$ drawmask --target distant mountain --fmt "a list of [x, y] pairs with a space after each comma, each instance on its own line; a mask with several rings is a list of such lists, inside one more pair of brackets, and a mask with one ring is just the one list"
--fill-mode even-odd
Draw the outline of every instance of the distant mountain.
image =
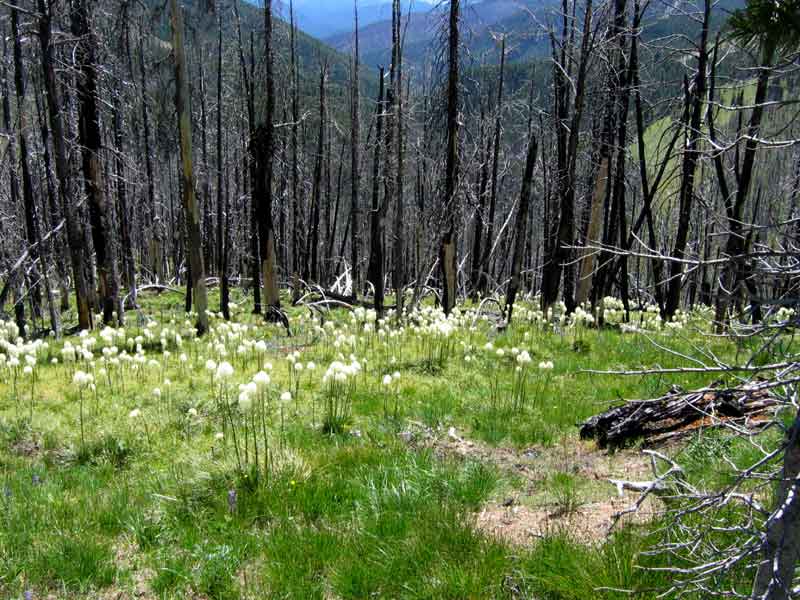
[[[507, 60], [511, 63], [527, 62], [549, 56], [550, 43], [545, 33], [545, 27], [559, 16], [561, 3], [557, 0], [473, 0], [464, 7], [462, 17], [462, 38], [466, 49], [465, 60], [475, 66], [497, 64], [499, 56], [498, 34], [507, 34]], [[404, 17], [403, 23], [405, 35], [404, 62], [411, 66], [420, 66], [435, 55], [439, 28], [445, 25], [447, 2]], [[677, 12], [669, 2], [651, 7], [646, 16], [647, 26], [644, 35], [650, 39], [696, 31], [697, 23], [685, 10]], [[390, 61], [391, 27], [390, 19], [360, 26], [360, 47], [362, 63], [369, 66], [386, 65]], [[712, 21], [717, 28], [724, 23], [731, 11], [743, 6], [745, 0], [721, 0], [715, 3]], [[350, 52], [353, 35], [349, 32], [320, 37], [326, 44], [342, 52]]]
[[[295, 0], [294, 7], [299, 28], [312, 36], [322, 38], [352, 32], [354, 20], [354, 9], [353, 0]], [[367, 26], [377, 22], [391, 20], [391, 0], [359, 0], [359, 20], [361, 26]], [[403, 12], [410, 11], [417, 12], [430, 10], [431, 6], [430, 0], [403, 0]], [[284, 0], [284, 6], [288, 5], [288, 0]]]
[[[493, 62], [497, 60], [496, 35], [502, 32], [509, 35], [508, 48], [510, 61], [528, 60], [548, 53], [548, 43], [535, 23], [534, 16], [541, 17], [554, 5], [552, 0], [480, 0], [466, 5], [462, 17], [462, 36], [473, 60]], [[404, 30], [405, 34], [404, 59], [409, 64], [421, 64], [429, 54], [445, 15], [442, 7], [433, 6], [404, 17]], [[360, 46], [363, 63], [371, 66], [388, 63], [390, 54], [391, 22], [386, 20], [360, 26]], [[335, 49], [345, 52], [350, 51], [353, 35], [349, 32], [320, 38]]]

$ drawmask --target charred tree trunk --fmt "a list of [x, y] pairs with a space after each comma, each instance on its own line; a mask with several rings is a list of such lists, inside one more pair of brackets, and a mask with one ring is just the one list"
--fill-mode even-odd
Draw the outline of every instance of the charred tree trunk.
[[149, 266], [152, 273], [157, 280], [162, 273], [160, 250], [162, 242], [160, 231], [161, 224], [156, 205], [155, 180], [154, 175], [153, 154], [151, 146], [151, 134], [150, 119], [147, 95], [147, 76], [143, 46], [144, 42], [140, 39], [138, 51], [139, 57], [141, 96], [141, 103], [145, 168], [147, 183], [146, 207], [144, 211], [145, 216], [152, 226], [152, 232], [148, 252], [150, 260]]
[[[301, 229], [302, 217], [302, 209], [299, 194], [299, 144], [299, 88], [298, 65], [296, 43], [296, 25], [293, 8], [293, 0], [290, 0], [290, 43], [291, 111], [292, 115], [291, 136], [292, 158], [292, 220], [293, 224], [292, 231], [292, 252], [293, 276], [295, 280], [304, 268], [306, 260]], [[293, 289], [293, 302], [299, 298], [299, 288], [295, 285]]]
[[[481, 269], [483, 255], [482, 250], [482, 245], [484, 218], [489, 171], [488, 164], [492, 139], [490, 135], [486, 135], [485, 151], [482, 149], [482, 141], [477, 142], [481, 145], [480, 155], [480, 166], [478, 179], [477, 198], [478, 203], [475, 214], [473, 234], [472, 265], [470, 279], [472, 288], [471, 295], [473, 300], [477, 300], [481, 287], [482, 274]], [[484, 110], [482, 106], [481, 111], [481, 140], [484, 136]]]
[[[17, 170], [17, 153], [15, 139], [12, 131], [10, 92], [8, 84], [7, 61], [8, 51], [5, 31], [3, 31], [3, 41], [4, 51], [2, 80], [3, 78], [3, 97], [2, 101], [3, 111], [3, 125], [9, 135], [8, 140], [8, 150], [11, 157], [9, 161], [9, 188], [12, 207], [16, 211], [20, 204], [20, 189], [19, 176]], [[15, 321], [21, 337], [26, 337], [26, 327], [24, 297], [22, 289], [24, 278], [21, 273], [21, 267], [9, 273], [8, 280], [2, 291], [13, 290]], [[14, 54], [15, 72], [20, 68], [17, 62], [18, 32], [18, 12], [16, 8], [12, 8], [12, 34], [14, 41]], [[27, 231], [27, 224], [29, 220], [27, 217], [28, 207], [23, 205], [23, 212], [26, 216], [25, 238], [29, 246], [34, 243]], [[24, 119], [20, 118], [18, 136], [24, 138]], [[19, 162], [26, 161], [24, 152]], [[3, 304], [0, 304], [0, 310], [4, 307], [5, 301], [3, 297]], [[35, 252], [30, 258], [36, 260]], [[24, 202], [27, 206], [27, 197]]]
[[[574, 242], [575, 230], [576, 167], [580, 125], [584, 106], [587, 68], [591, 49], [592, 1], [588, 0], [585, 9], [582, 40], [576, 76], [574, 106], [570, 119], [568, 102], [570, 95], [571, 84], [569, 77], [571, 66], [564, 49], [557, 57], [556, 42], [552, 40], [554, 59], [554, 75], [556, 95], [557, 177], [556, 182], [560, 213], [553, 221], [553, 228], [549, 235], [542, 278], [542, 308], [546, 313], [557, 300], [563, 274], [564, 283], [563, 296], [568, 313], [575, 309], [573, 268], [568, 264], [572, 255], [571, 247]], [[567, 42], [567, 23], [566, 16], [562, 36], [562, 49], [565, 44], [571, 46], [573, 33], [569, 33], [569, 42]]]
[[670, 263], [669, 274], [669, 284], [665, 301], [665, 316], [670, 319], [679, 308], [683, 283], [683, 262], [689, 233], [692, 208], [694, 202], [696, 169], [702, 152], [700, 145], [702, 132], [701, 127], [702, 111], [705, 98], [708, 56], [707, 45], [711, 11], [711, 0], [706, 0], [699, 49], [697, 74], [691, 91], [686, 83], [688, 102], [691, 108], [687, 132], [687, 137], [682, 165], [681, 184], [679, 195], [679, 211], [675, 242], [671, 255], [674, 260]]
[[79, 325], [80, 329], [91, 329], [93, 317], [89, 299], [89, 288], [87, 284], [86, 271], [87, 260], [84, 248], [84, 237], [83, 228], [77, 208], [77, 204], [72, 196], [64, 127], [62, 118], [61, 105], [56, 78], [54, 49], [52, 41], [52, 20], [51, 7], [46, 0], [37, 0], [39, 15], [38, 32], [41, 49], [40, 56], [42, 65], [50, 126], [52, 134], [59, 195], [65, 218], [76, 296]]
[[361, 237], [361, 175], [360, 130], [360, 67], [358, 17], [358, 1], [354, 0], [354, 39], [353, 62], [351, 77], [351, 173], [351, 201], [350, 224], [351, 248], [350, 258], [352, 275], [352, 294], [355, 298], [361, 288], [362, 281], [361, 276], [360, 259], [362, 242]]
[[[226, 320], [230, 319], [227, 264], [225, 260], [224, 233], [226, 229], [223, 223], [224, 214], [223, 207], [223, 136], [222, 123], [223, 53], [222, 15], [221, 11], [218, 18], [217, 97], [217, 140], [216, 147], [217, 161], [216, 165], [217, 175], [217, 224], [216, 247], [217, 271], [220, 278], [221, 293], [220, 298], [220, 311]], [[211, 221], [209, 215], [206, 221]], [[209, 241], [211, 236], [209, 231]]]
[[203, 260], [201, 215], [194, 188], [195, 183], [192, 156], [192, 138], [188, 83], [183, 40], [183, 16], [177, 0], [170, 0], [170, 4], [173, 52], [176, 86], [175, 101], [179, 124], [179, 134], [181, 157], [181, 188], [187, 240], [187, 251], [192, 281], [193, 300], [197, 316], [196, 327], [200, 336], [208, 330], [206, 278]]
[[722, 331], [727, 321], [731, 299], [736, 295], [740, 284], [748, 279], [747, 267], [741, 256], [745, 251], [747, 244], [743, 221], [745, 208], [752, 183], [756, 160], [756, 153], [759, 145], [758, 141], [771, 72], [771, 65], [774, 59], [775, 49], [770, 45], [763, 48], [763, 55], [757, 78], [754, 106], [751, 113], [741, 165], [736, 168], [738, 186], [734, 198], [725, 198], [728, 232], [724, 253], [728, 260], [722, 275], [715, 313], [718, 330]]
[[449, 18], [448, 59], [447, 116], [447, 141], [444, 192], [442, 203], [444, 229], [440, 244], [439, 253], [442, 283], [442, 304], [445, 314], [449, 314], [455, 306], [457, 290], [456, 231], [456, 197], [459, 174], [459, 34], [460, 0], [451, 0]]
[[[124, 163], [123, 156], [123, 142], [122, 91], [121, 84], [115, 89], [113, 111], [114, 159], [114, 166], [116, 182], [117, 202], [117, 209], [119, 220], [122, 251], [126, 282], [128, 287], [130, 300], [133, 306], [137, 307], [137, 291], [135, 262], [133, 250], [134, 246], [131, 230], [131, 223]], [[120, 300], [118, 306], [122, 306]], [[122, 307], [117, 310], [125, 309]]]
[[395, 134], [395, 171], [393, 175], [395, 183], [395, 214], [393, 239], [393, 275], [392, 282], [395, 293], [398, 316], [403, 312], [403, 287], [405, 283], [405, 244], [403, 228], [405, 215], [404, 206], [404, 125], [401, 23], [402, 14], [400, 0], [393, 0], [393, 67], [394, 75], [393, 79]]
[[382, 208], [380, 200], [381, 160], [381, 145], [383, 125], [383, 117], [385, 109], [384, 102], [384, 70], [382, 66], [379, 71], [379, 93], [376, 111], [376, 136], [375, 140], [372, 176], [372, 204], [370, 218], [371, 229], [370, 234], [370, 255], [368, 273], [368, 280], [374, 288], [374, 304], [375, 310], [379, 317], [383, 316], [384, 292], [384, 264], [383, 247]]
[[325, 103], [326, 99], [325, 95], [327, 74], [327, 64], [323, 63], [320, 66], [319, 95], [319, 124], [315, 162], [312, 184], [312, 191], [310, 211], [310, 232], [307, 244], [307, 255], [309, 259], [306, 263], [306, 269], [304, 273], [304, 279], [308, 282], [320, 280], [319, 257], [320, 219], [322, 196], [322, 177], [325, 147], [326, 109]]
[[258, 128], [254, 142], [256, 147], [255, 162], [256, 179], [253, 183], [253, 191], [256, 206], [259, 238], [259, 251], [261, 262], [261, 275], [264, 287], [264, 314], [266, 319], [274, 319], [277, 315], [276, 311], [280, 309], [280, 303], [276, 264], [276, 248], [272, 212], [273, 199], [272, 194], [274, 170], [274, 117], [275, 95], [273, 73], [272, 32], [272, 0], [266, 0], [264, 9], [265, 29], [266, 97], [266, 113], [264, 125]]
[[538, 143], [531, 131], [528, 144], [525, 169], [521, 188], [519, 205], [516, 218], [514, 243], [510, 279], [507, 290], [505, 312], [506, 324], [511, 322], [513, 308], [520, 286], [520, 280], [527, 235], [533, 174], [537, 158]]
[[[118, 288], [119, 278], [108, 202], [103, 185], [100, 158], [102, 142], [97, 101], [97, 41], [90, 25], [90, 0], [76, 0], [71, 16], [71, 29], [78, 42], [76, 55], [80, 71], [77, 78], [78, 122], [84, 184], [88, 200], [92, 239], [97, 259], [98, 297], [102, 308], [103, 324], [112, 323], [114, 311], [118, 306]], [[118, 322], [122, 320], [123, 315], [118, 315]]]
[[487, 220], [487, 230], [481, 262], [479, 278], [479, 291], [485, 293], [488, 287], [489, 267], [494, 239], [494, 229], [498, 191], [499, 162], [500, 156], [502, 125], [502, 112], [506, 51], [506, 38], [502, 35], [501, 44], [501, 51], [497, 98], [495, 109], [495, 117], [493, 141], [491, 182], [489, 202], [489, 212]]

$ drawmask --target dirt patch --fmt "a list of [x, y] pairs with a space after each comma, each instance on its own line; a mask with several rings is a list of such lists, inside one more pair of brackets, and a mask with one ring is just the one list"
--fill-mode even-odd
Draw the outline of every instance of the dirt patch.
[[[632, 481], [645, 481], [653, 478], [649, 458], [639, 451], [630, 449], [611, 453], [599, 449], [594, 442], [569, 439], [554, 447], [533, 447], [522, 449], [494, 446], [468, 439], [455, 429], [433, 430], [419, 424], [413, 432], [404, 432], [401, 436], [411, 447], [430, 448], [441, 458], [474, 460], [494, 466], [504, 473], [522, 481], [510, 496], [488, 503], [476, 515], [476, 527], [483, 532], [516, 545], [529, 544], [536, 539], [555, 533], [566, 534], [581, 542], [601, 543], [611, 531], [616, 515], [632, 506], [638, 497], [632, 492], [620, 497], [610, 479], [622, 479]], [[579, 498], [576, 510], [565, 514], [552, 501], [548, 479], [555, 473], [568, 474], [576, 483]], [[660, 501], [649, 497], [639, 510], [618, 520], [616, 527], [629, 522], [645, 523], [660, 510]]]
[[[429, 447], [441, 458], [457, 458], [473, 460], [494, 465], [502, 471], [519, 476], [531, 482], [540, 482], [554, 471], [567, 472], [587, 480], [606, 480], [612, 478], [636, 479], [650, 479], [651, 470], [648, 458], [639, 451], [625, 450], [609, 453], [598, 449], [595, 443], [569, 439], [559, 445], [551, 447], [534, 446], [524, 449], [518, 449], [500, 446], [493, 446], [466, 438], [453, 427], [446, 431], [427, 428], [419, 424], [414, 430], [401, 433], [401, 437], [412, 447]], [[613, 487], [609, 486], [609, 493], [613, 492]]]
[[[515, 545], [528, 545], [537, 539], [556, 534], [564, 534], [583, 543], [599, 544], [603, 542], [612, 530], [612, 525], [616, 514], [626, 509], [634, 503], [633, 498], [627, 497], [582, 505], [576, 511], [569, 514], [559, 514], [553, 511], [553, 507], [535, 508], [522, 505], [505, 506], [493, 502], [483, 508], [476, 516], [476, 526], [480, 531]], [[626, 515], [619, 520], [616, 526], [620, 527], [624, 523], [645, 523], [656, 514], [656, 505], [648, 499], [638, 512]]]
[[31, 439], [24, 439], [14, 442], [10, 447], [11, 452], [21, 457], [25, 457], [29, 458], [40, 455], [42, 450], [41, 446], [38, 441]]

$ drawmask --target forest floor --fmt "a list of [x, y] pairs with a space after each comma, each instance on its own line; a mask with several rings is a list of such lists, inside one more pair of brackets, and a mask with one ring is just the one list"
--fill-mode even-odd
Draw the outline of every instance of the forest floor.
[[[564, 325], [557, 334], [537, 322], [534, 308], [519, 307], [515, 324], [503, 331], [468, 309], [449, 321], [427, 308], [407, 324], [369, 324], [369, 313], [334, 310], [321, 319], [306, 309], [290, 309], [293, 336], [240, 308], [231, 324], [215, 318], [208, 336], [194, 340], [176, 294], [145, 297], [141, 313], [129, 312], [126, 328], [42, 343], [15, 344], [6, 325], [0, 386], [0, 596], [4, 598], [102, 599], [365, 598], [655, 598], [669, 580], [666, 573], [639, 568], [649, 560], [639, 555], [657, 538], [660, 507], [655, 499], [612, 528], [613, 516], [636, 500], [631, 493], [621, 497], [607, 479], [650, 480], [650, 464], [636, 446], [610, 453], [578, 438], [577, 424], [622, 399], [657, 397], [676, 383], [688, 389], [712, 383], [702, 374], [626, 377], [586, 373], [588, 369], [631, 369], [643, 366], [679, 367], [701, 347], [723, 358], [744, 351], [725, 339], [704, 337], [688, 319], [683, 327], [647, 333]], [[689, 476], [712, 486], [730, 476], [730, 468], [713, 448], [732, 445], [718, 435], [700, 432], [661, 450], [682, 458]]]

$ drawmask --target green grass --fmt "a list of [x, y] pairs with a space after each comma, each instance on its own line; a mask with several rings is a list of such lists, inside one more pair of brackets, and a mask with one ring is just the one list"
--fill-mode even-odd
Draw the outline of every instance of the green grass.
[[[676, 383], [689, 388], [710, 383], [699, 376], [632, 378], [586, 374], [584, 370], [680, 365], [682, 359], [658, 349], [645, 336], [606, 329], [555, 334], [521, 321], [500, 334], [480, 320], [472, 332], [466, 319], [446, 341], [408, 326], [394, 337], [362, 333], [355, 347], [338, 348], [292, 309], [293, 337], [247, 313], [243, 304], [236, 317], [252, 329], [220, 340], [228, 354], [185, 336], [181, 349], [169, 341], [167, 358], [158, 342], [160, 329], [182, 330], [182, 297], [168, 294], [145, 299], [144, 312], [159, 321], [155, 338], [144, 343], [147, 357], [161, 364], [113, 374], [111, 387], [101, 373], [102, 340], [93, 347], [94, 363], [62, 364], [60, 340], [39, 351], [36, 386], [3, 378], [0, 393], [0, 596], [19, 599], [27, 589], [41, 597], [84, 598], [110, 590], [128, 593], [139, 588], [158, 598], [629, 598], [622, 590], [641, 590], [632, 597], [654, 598], [665, 577], [635, 567], [651, 533], [629, 525], [600, 546], [582, 545], [565, 531], [520, 548], [477, 529], [474, 515], [509, 492], [526, 493], [526, 484], [504, 466], [474, 457], [451, 456], [420, 444], [407, 444], [405, 434], [445, 437], [449, 427], [478, 444], [553, 453], [576, 443], [577, 423], [622, 398], [651, 398]], [[264, 360], [273, 363], [265, 425], [271, 466], [264, 469], [264, 441], [258, 433], [259, 459], [237, 459], [230, 422], [221, 419], [218, 389], [203, 365], [211, 358], [230, 360], [236, 371], [228, 395], [235, 401], [237, 384], [249, 381]], [[560, 464], [543, 470], [534, 493], [557, 512], [572, 513], [598, 494], [598, 486]], [[347, 398], [351, 408], [334, 434], [321, 427], [326, 390], [320, 381], [329, 363], [353, 353], [364, 363]], [[725, 481], [726, 471], [708, 457], [710, 448], [694, 444], [686, 450], [693, 475]], [[532, 359], [521, 409], [511, 405], [515, 364], [512, 348], [529, 350]], [[81, 443], [79, 396], [71, 376], [76, 368], [94, 372], [98, 391], [83, 391], [85, 443]], [[657, 336], [681, 353], [693, 353], [697, 336], [688, 329]], [[296, 349], [318, 368], [291, 378], [287, 354]], [[243, 339], [266, 341], [265, 357], [236, 352]], [[235, 402], [231, 410], [241, 454], [244, 435], [252, 436]], [[350, 314], [339, 310], [326, 318], [351, 334]], [[143, 335], [143, 324], [131, 313], [125, 338]], [[722, 339], [711, 342], [717, 356], [730, 356], [737, 350]], [[278, 395], [290, 389], [294, 400], [284, 404], [284, 427], [279, 423]], [[381, 385], [382, 376], [397, 370], [402, 375], [389, 389]], [[537, 363], [552, 359], [554, 370], [538, 370]]]

